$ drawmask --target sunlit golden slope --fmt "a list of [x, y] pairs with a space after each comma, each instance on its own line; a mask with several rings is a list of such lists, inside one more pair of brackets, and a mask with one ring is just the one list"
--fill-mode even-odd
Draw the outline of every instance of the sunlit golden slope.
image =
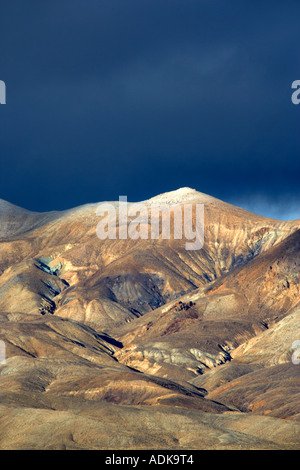
[[299, 378], [300, 367], [291, 363], [291, 343], [299, 338], [300, 221], [281, 222], [256, 215], [189, 188], [183, 188], [143, 202], [150, 212], [152, 204], [166, 204], [181, 210], [184, 204], [204, 204], [204, 245], [201, 250], [186, 251], [186, 239], [130, 240], [99, 240], [96, 234], [98, 204], [89, 204], [67, 211], [38, 214], [27, 211], [0, 200], [0, 338], [6, 345], [6, 364], [0, 364], [0, 448], [81, 449], [85, 448], [256, 449], [299, 448], [300, 437]]

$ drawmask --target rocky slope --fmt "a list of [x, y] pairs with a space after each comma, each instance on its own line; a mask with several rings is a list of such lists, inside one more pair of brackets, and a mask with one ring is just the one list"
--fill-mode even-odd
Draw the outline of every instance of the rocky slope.
[[90, 204], [67, 211], [38, 214], [27, 211], [0, 200], [0, 337], [6, 348], [6, 362], [0, 366], [0, 448], [89, 448], [252, 449], [299, 448], [300, 421], [300, 367], [291, 361], [293, 342], [299, 338], [300, 221], [278, 221], [264, 218], [188, 188], [182, 188], [143, 202], [149, 212], [154, 205], [163, 204], [181, 209], [183, 204], [204, 204], [204, 247], [195, 251], [185, 250], [186, 239], [164, 239], [161, 232], [159, 239], [99, 239], [96, 234], [98, 204]]

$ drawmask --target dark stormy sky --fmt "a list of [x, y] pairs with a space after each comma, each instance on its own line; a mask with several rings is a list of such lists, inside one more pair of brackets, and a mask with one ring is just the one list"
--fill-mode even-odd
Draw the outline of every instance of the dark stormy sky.
[[300, 106], [291, 104], [292, 82], [300, 78], [300, 1], [207, 0], [3, 0], [1, 4], [0, 27], [0, 77], [7, 85], [7, 105], [0, 105], [0, 197], [30, 210], [41, 211], [70, 208], [84, 203], [118, 199], [119, 195], [127, 195], [129, 201], [139, 201], [163, 192], [187, 186], [265, 215], [280, 218], [300, 218]]

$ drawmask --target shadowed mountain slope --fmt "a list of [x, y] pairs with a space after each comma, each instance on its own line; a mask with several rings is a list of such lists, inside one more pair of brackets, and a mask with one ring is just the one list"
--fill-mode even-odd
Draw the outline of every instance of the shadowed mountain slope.
[[[153, 206], [164, 205], [174, 211], [171, 219], [187, 205], [204, 204], [204, 246], [198, 250], [186, 250], [189, 237], [164, 239], [161, 226], [158, 239], [98, 239], [96, 232], [99, 217], [96, 213], [99, 204], [89, 204], [67, 211], [38, 214], [27, 211], [0, 200], [0, 338], [5, 344], [6, 360], [0, 367], [0, 448], [84, 449], [118, 448], [221, 449], [277, 449], [300, 448], [299, 367], [291, 362], [291, 344], [299, 338], [300, 221], [278, 221], [261, 217], [189, 188], [181, 189], [143, 201], [148, 216], [141, 225], [150, 230], [150, 214]], [[118, 202], [111, 203], [119, 215]], [[117, 236], [122, 228], [117, 225]]]

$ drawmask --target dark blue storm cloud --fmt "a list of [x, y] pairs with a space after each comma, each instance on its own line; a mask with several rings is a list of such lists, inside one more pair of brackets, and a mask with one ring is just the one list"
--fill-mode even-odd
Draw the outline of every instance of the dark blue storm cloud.
[[0, 77], [7, 85], [7, 104], [0, 107], [0, 197], [21, 206], [38, 211], [69, 208], [84, 203], [118, 199], [119, 195], [127, 195], [130, 201], [143, 200], [159, 193], [187, 186], [264, 214], [281, 218], [300, 217], [300, 200], [299, 177], [300, 173], [299, 144], [300, 107], [291, 103], [291, 83], [300, 78], [299, 45], [299, 23], [300, 5], [295, 1], [283, 2], [175, 0], [94, 0], [15, 1], [2, 1], [0, 21]]

